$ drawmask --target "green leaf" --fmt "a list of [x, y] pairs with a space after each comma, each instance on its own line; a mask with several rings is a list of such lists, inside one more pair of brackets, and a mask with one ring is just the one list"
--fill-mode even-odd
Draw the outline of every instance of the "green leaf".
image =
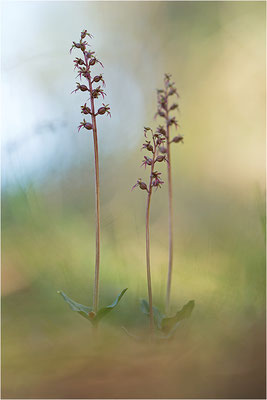
[[102, 308], [98, 311], [96, 315], [92, 321], [94, 322], [98, 322], [103, 318], [111, 311], [116, 307], [124, 294], [127, 290], [129, 288], [124, 288], [126, 289], [123, 289], [112, 304]]
[[195, 304], [194, 300], [190, 300], [186, 305], [184, 305], [182, 309], [178, 311], [174, 317], [167, 318], [163, 318], [161, 322], [162, 331], [165, 333], [171, 333], [172, 329], [176, 330], [177, 326], [178, 322], [179, 322], [184, 319], [189, 318], [194, 308]]
[[143, 299], [139, 302], [141, 303], [141, 309], [144, 314], [149, 315], [149, 305], [147, 301], [148, 300]]
[[71, 299], [62, 291], [58, 291], [57, 293], [61, 295], [65, 301], [66, 301], [73, 311], [77, 312], [81, 315], [87, 319], [92, 322], [92, 318], [90, 318], [88, 314], [92, 311], [92, 308], [78, 303]]
[[[153, 311], [154, 321], [158, 329], [161, 329], [161, 324], [164, 317], [164, 315], [159, 311], [157, 307], [154, 306], [152, 307]], [[143, 313], [149, 316], [150, 313], [149, 308], [149, 304], [146, 299], [142, 299], [141, 302], [141, 309]]]

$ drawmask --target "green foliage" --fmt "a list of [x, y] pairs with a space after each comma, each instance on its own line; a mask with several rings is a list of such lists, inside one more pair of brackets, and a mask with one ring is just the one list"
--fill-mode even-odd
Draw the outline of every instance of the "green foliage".
[[161, 328], [163, 332], [169, 334], [172, 329], [176, 327], [179, 322], [190, 317], [191, 314], [195, 305], [195, 304], [194, 300], [190, 300], [186, 305], [184, 305], [182, 309], [177, 312], [175, 316], [168, 318], [164, 318], [162, 319]]
[[[157, 307], [153, 306], [153, 311], [154, 321], [158, 329], [161, 330], [161, 326], [162, 320], [164, 317], [164, 315], [159, 311]], [[143, 313], [149, 316], [149, 305], [147, 301], [148, 300], [142, 299], [141, 302], [141, 309]]]
[[81, 315], [87, 319], [91, 321], [91, 318], [89, 317], [89, 313], [92, 312], [92, 307], [85, 306], [76, 302], [68, 297], [63, 291], [59, 291], [56, 293], [60, 294], [63, 298], [69, 305], [73, 311], [77, 312]]
[[127, 288], [124, 288], [119, 294], [111, 305], [106, 306], [102, 308], [96, 313], [94, 312], [92, 307], [85, 306], [76, 302], [68, 297], [64, 292], [60, 291], [56, 292], [61, 295], [65, 301], [66, 301], [73, 311], [77, 312], [88, 320], [94, 325], [97, 325], [102, 318], [103, 318], [111, 311], [116, 307], [124, 294], [127, 290]]
[[126, 289], [123, 289], [112, 304], [102, 308], [98, 311], [94, 319], [94, 321], [98, 323], [101, 319], [105, 317], [110, 311], [115, 308], [128, 288], [124, 288]]
[[[184, 305], [182, 309], [177, 312], [174, 317], [167, 317], [159, 311], [157, 307], [153, 306], [154, 321], [157, 328], [162, 333], [167, 336], [162, 336], [162, 338], [170, 338], [176, 329], [179, 324], [179, 322], [185, 319], [189, 318], [194, 308], [195, 304], [194, 300], [190, 300], [187, 304]], [[149, 316], [149, 305], [146, 299], [141, 299], [141, 309], [143, 313]]]

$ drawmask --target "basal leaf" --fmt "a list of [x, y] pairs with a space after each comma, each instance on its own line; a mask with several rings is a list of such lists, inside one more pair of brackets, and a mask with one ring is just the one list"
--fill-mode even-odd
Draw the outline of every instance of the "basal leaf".
[[124, 288], [126, 289], [123, 289], [112, 304], [102, 308], [98, 311], [96, 315], [92, 321], [94, 322], [98, 322], [104, 317], [111, 311], [115, 308], [128, 288]]
[[149, 315], [149, 305], [147, 301], [148, 300], [143, 299], [139, 302], [141, 303], [141, 309], [144, 314]]
[[[153, 306], [153, 311], [154, 321], [158, 329], [161, 329], [161, 324], [162, 320], [164, 317], [164, 315], [159, 311], [157, 307]], [[142, 299], [141, 302], [141, 309], [143, 313], [149, 316], [149, 304], [146, 299]]]
[[195, 304], [194, 300], [190, 300], [186, 305], [184, 305], [182, 309], [178, 311], [174, 317], [167, 318], [163, 318], [161, 322], [161, 327], [163, 332], [167, 334], [171, 332], [173, 328], [176, 329], [176, 325], [182, 320], [190, 317], [191, 314], [193, 310]]
[[77, 312], [81, 315], [87, 319], [91, 322], [92, 322], [92, 320], [89, 316], [88, 314], [92, 311], [92, 308], [78, 303], [75, 301], [71, 299], [62, 291], [59, 291], [56, 293], [60, 294], [67, 303], [71, 308], [73, 311]]

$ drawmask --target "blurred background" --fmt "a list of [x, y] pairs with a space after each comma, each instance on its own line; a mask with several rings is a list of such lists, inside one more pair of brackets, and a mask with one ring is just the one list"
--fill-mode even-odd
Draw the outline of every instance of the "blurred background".
[[[265, 22], [265, 2], [18, 2], [2, 3], [1, 39], [2, 57], [2, 391], [2, 398], [265, 398]], [[173, 313], [189, 300], [194, 299], [197, 304], [190, 319], [183, 322], [171, 343], [154, 346], [133, 342], [121, 329], [122, 324], [133, 334], [143, 333], [149, 323], [139, 310], [139, 299], [147, 296], [145, 260], [145, 192], [130, 189], [139, 177], [147, 178], [147, 172], [140, 168], [142, 159], [143, 125], [155, 127], [156, 88], [162, 88], [164, 72], [171, 73], [180, 94], [179, 132], [185, 136], [185, 145], [172, 145], [174, 199], [174, 271], [171, 300]], [[56, 292], [60, 289], [82, 304], [92, 304], [94, 273], [95, 240], [93, 147], [91, 133], [76, 130], [81, 120], [80, 107], [86, 101], [83, 93], [71, 94], [76, 82], [72, 61], [80, 52], [68, 53], [73, 41], [78, 41], [83, 28], [93, 34], [92, 48], [103, 63], [107, 97], [104, 102], [110, 103], [112, 118], [103, 117], [98, 120], [101, 182], [101, 262], [100, 305], [109, 304], [125, 286], [130, 288], [119, 305], [103, 322], [98, 341], [92, 334], [88, 321], [73, 313]], [[167, 185], [152, 197], [151, 227], [152, 280], [155, 305], [163, 310], [168, 264], [168, 226]]]

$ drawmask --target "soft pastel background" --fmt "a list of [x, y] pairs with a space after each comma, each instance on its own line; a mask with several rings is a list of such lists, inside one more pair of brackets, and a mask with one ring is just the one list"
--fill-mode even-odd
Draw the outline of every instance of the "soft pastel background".
[[[29, 2], [4, 2], [2, 9], [2, 370], [2, 398], [265, 398], [265, 2]], [[174, 276], [172, 291], [172, 310], [176, 310], [190, 299], [195, 299], [196, 306], [191, 318], [182, 324], [171, 344], [152, 347], [133, 342], [121, 330], [122, 325], [137, 334], [147, 328], [147, 321], [139, 310], [139, 299], [146, 296], [145, 245], [145, 192], [130, 190], [138, 177], [147, 175], [140, 167], [142, 156], [140, 152], [144, 125], [155, 126], [156, 88], [161, 87], [164, 72], [171, 72], [181, 96], [179, 121], [186, 143], [172, 147], [175, 231]], [[101, 169], [101, 304], [108, 304], [125, 286], [130, 288], [119, 306], [105, 321], [97, 344], [92, 334], [89, 322], [72, 312], [56, 292], [60, 288], [79, 302], [91, 305], [94, 274], [94, 172], [91, 134], [76, 131], [81, 118], [79, 109], [84, 100], [84, 94], [69, 95], [76, 85], [72, 59], [80, 53], [68, 54], [72, 41], [78, 39], [82, 28], [93, 33], [92, 47], [105, 66], [106, 100], [111, 106], [112, 118], [103, 117], [99, 122]], [[155, 305], [162, 306], [165, 295], [168, 250], [167, 233], [167, 188], [163, 186], [153, 198], [151, 221], [152, 274]]]

